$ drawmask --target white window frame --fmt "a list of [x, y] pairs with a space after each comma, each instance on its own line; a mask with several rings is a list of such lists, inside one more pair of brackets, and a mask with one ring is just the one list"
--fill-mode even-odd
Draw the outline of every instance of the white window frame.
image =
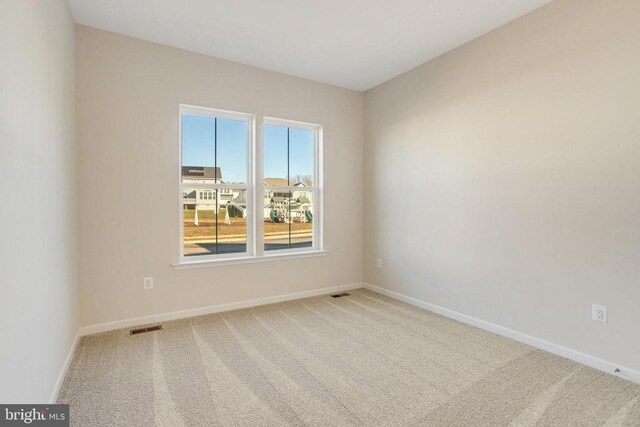
[[[253, 203], [254, 173], [253, 162], [255, 126], [255, 116], [251, 114], [182, 104], [179, 107], [179, 160], [178, 164], [179, 176], [179, 218], [180, 264], [186, 264], [194, 260], [203, 261], [210, 261], [230, 259], [241, 257], [249, 257], [255, 254], [255, 243], [254, 239], [255, 233], [255, 211]], [[243, 121], [247, 124], [246, 171], [247, 184], [198, 183], [182, 183], [182, 135], [182, 117], [186, 114], [221, 119], [226, 119]], [[246, 252], [223, 254], [209, 254], [185, 256], [184, 251], [184, 214], [183, 195], [185, 188], [193, 189], [197, 191], [210, 190], [237, 189], [246, 190], [247, 206], [247, 213]], [[219, 198], [215, 195], [213, 200]]]
[[[308, 252], [315, 252], [323, 250], [323, 240], [322, 225], [323, 221], [322, 208], [322, 191], [323, 187], [322, 180], [322, 147], [323, 127], [318, 124], [296, 121], [272, 117], [264, 117], [262, 125], [261, 134], [264, 135], [264, 126], [271, 125], [299, 129], [303, 129], [312, 131], [314, 136], [313, 141], [314, 145], [313, 150], [314, 159], [313, 172], [313, 186], [304, 189], [312, 193], [312, 213], [313, 217], [312, 228], [312, 246], [308, 248], [301, 248], [281, 249], [268, 251], [264, 251], [264, 233], [262, 229], [260, 233], [261, 243], [261, 248], [267, 256], [276, 255], [296, 254]], [[257, 211], [261, 213], [264, 212], [264, 189], [267, 188], [272, 191], [290, 193], [301, 190], [293, 185], [285, 186], [263, 186], [264, 178], [262, 175], [260, 181], [260, 189], [256, 193], [260, 192], [259, 199], [255, 201], [260, 204]], [[261, 166], [263, 166], [264, 158], [264, 147], [262, 138], [259, 145], [259, 149], [258, 158], [262, 159]]]
[[[253, 114], [184, 104], [179, 104], [179, 141], [178, 148], [179, 154], [178, 171], [179, 241], [180, 255], [179, 262], [173, 264], [174, 268], [181, 269], [250, 262], [259, 262], [291, 258], [302, 258], [323, 255], [328, 252], [324, 249], [323, 234], [323, 130], [322, 125], [272, 117], [257, 117]], [[314, 137], [314, 185], [304, 190], [312, 192], [312, 246], [307, 248], [298, 248], [264, 251], [264, 149], [263, 138], [265, 125], [274, 125], [313, 131]], [[247, 123], [247, 184], [224, 184], [182, 183], [182, 118], [183, 114], [244, 121]], [[184, 230], [183, 193], [185, 188], [199, 189], [245, 189], [247, 200], [247, 237], [246, 252], [226, 254], [209, 254], [184, 256]], [[286, 192], [299, 191], [299, 187], [289, 186], [272, 186], [269, 190]]]

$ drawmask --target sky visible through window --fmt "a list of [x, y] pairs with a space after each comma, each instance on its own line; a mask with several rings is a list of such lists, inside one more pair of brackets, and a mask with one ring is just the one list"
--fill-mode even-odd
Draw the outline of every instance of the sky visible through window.
[[[304, 129], [289, 128], [289, 152], [287, 156], [287, 127], [271, 125], [264, 125], [264, 177], [287, 179], [288, 170], [291, 185], [295, 184], [294, 177], [313, 176], [313, 131]], [[222, 180], [226, 183], [246, 183], [247, 179], [247, 122], [228, 119], [217, 119], [217, 166], [221, 168]], [[215, 135], [215, 121], [212, 117], [182, 114], [182, 165], [189, 166], [212, 167], [216, 164]]]

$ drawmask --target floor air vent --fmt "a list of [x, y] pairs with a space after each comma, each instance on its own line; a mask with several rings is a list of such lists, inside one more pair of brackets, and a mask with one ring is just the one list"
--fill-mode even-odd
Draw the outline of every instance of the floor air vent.
[[155, 331], [162, 330], [162, 326], [160, 325], [153, 325], [151, 326], [138, 328], [130, 330], [130, 335], [134, 335], [143, 333]]
[[351, 294], [344, 292], [342, 293], [330, 295], [333, 298], [338, 298], [346, 296], [348, 296]]

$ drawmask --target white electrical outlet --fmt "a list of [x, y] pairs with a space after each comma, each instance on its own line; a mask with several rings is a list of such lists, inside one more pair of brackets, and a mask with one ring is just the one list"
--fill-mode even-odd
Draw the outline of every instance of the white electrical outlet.
[[592, 307], [592, 320], [600, 322], [607, 323], [608, 321], [608, 317], [607, 308], [608, 307], [595, 304], [593, 304]]
[[376, 261], [376, 266], [377, 268], [381, 268], [382, 266], [382, 262], [381, 258], [377, 258]]
[[143, 283], [144, 281], [144, 289], [147, 290], [153, 289], [154, 286], [153, 277], [145, 277]]

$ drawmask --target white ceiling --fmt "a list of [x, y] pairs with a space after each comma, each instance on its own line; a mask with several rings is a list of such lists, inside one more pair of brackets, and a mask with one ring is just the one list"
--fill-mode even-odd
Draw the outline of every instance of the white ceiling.
[[68, 0], [75, 22], [94, 27], [296, 76], [357, 90], [366, 90], [546, 4], [552, 0]]

